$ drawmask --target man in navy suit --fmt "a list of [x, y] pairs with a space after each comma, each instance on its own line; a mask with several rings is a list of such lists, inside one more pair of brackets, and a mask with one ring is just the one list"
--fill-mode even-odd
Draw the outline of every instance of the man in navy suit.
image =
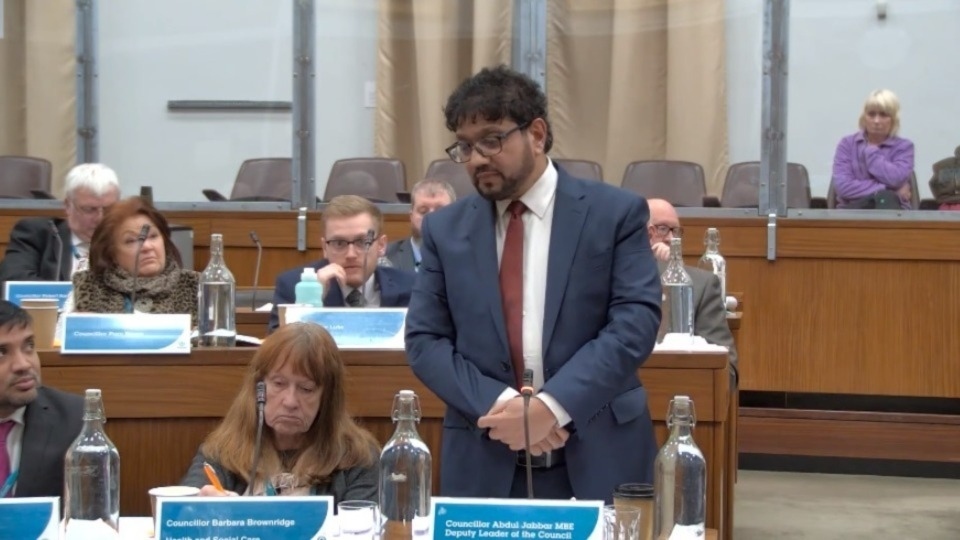
[[[384, 255], [388, 237], [381, 233], [383, 227], [382, 214], [379, 209], [367, 199], [354, 195], [343, 195], [332, 198], [322, 213], [324, 229], [324, 250], [325, 258], [309, 265], [317, 271], [318, 281], [324, 286], [324, 307], [407, 307], [416, 274], [394, 268], [378, 266], [378, 258]], [[277, 305], [295, 303], [295, 286], [299, 282], [302, 271], [302, 267], [283, 272], [276, 279], [273, 306], [268, 325], [268, 332], [274, 331], [279, 325]], [[373, 242], [369, 243], [368, 234], [373, 231]]]
[[0, 300], [0, 486], [12, 482], [12, 496], [21, 497], [62, 496], [64, 483], [64, 456], [81, 430], [84, 402], [82, 397], [62, 392], [42, 385], [40, 361], [35, 347], [32, 320], [26, 311], [9, 302]]
[[484, 70], [460, 84], [445, 106], [446, 123], [457, 139], [446, 151], [453, 160], [464, 164], [479, 192], [427, 216], [422, 225], [422, 264], [410, 303], [406, 326], [406, 347], [411, 367], [420, 380], [447, 404], [443, 435], [441, 493], [446, 496], [525, 497], [524, 404], [517, 390], [520, 385], [532, 387], [534, 396], [529, 405], [529, 428], [534, 496], [540, 498], [610, 499], [617, 485], [627, 482], [650, 482], [657, 449], [645, 391], [635, 373], [654, 348], [660, 318], [661, 284], [646, 232], [648, 204], [636, 195], [602, 183], [574, 178], [552, 163], [547, 155], [552, 143], [545, 95], [530, 78], [502, 66]]

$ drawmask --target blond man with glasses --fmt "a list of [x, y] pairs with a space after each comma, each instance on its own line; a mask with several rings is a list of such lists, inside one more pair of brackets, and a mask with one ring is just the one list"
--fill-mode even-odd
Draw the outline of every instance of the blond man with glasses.
[[[324, 307], [407, 307], [416, 273], [379, 265], [377, 260], [385, 254], [388, 238], [383, 232], [383, 220], [381, 210], [367, 199], [354, 195], [342, 195], [332, 199], [322, 211], [324, 258], [308, 265], [317, 271], [317, 276], [324, 289]], [[268, 331], [272, 332], [279, 326], [278, 305], [295, 303], [295, 289], [304, 268], [299, 267], [284, 272], [277, 277]]]
[[95, 163], [76, 165], [67, 173], [64, 204], [65, 218], [27, 218], [19, 221], [13, 228], [4, 258], [0, 265], [0, 282], [13, 281], [69, 281], [75, 272], [86, 269], [89, 250], [89, 243], [94, 231], [101, 221], [106, 210], [119, 200], [121, 191], [116, 173], [106, 165]]

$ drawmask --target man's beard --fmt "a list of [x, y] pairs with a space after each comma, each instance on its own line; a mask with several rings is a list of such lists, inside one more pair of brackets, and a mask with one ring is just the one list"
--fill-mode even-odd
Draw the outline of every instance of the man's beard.
[[[500, 171], [489, 165], [479, 168], [474, 172], [473, 183], [479, 194], [486, 199], [491, 201], [508, 200], [515, 198], [521, 187], [533, 172], [535, 166], [533, 152], [527, 143], [520, 168], [517, 174], [509, 176], [505, 175]], [[493, 191], [483, 191], [481, 188], [481, 183], [476, 175], [486, 172], [494, 172], [500, 174], [502, 181], [499, 190]]]

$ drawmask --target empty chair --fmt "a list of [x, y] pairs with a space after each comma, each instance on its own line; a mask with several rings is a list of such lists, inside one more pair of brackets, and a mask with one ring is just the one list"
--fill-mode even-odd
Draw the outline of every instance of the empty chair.
[[[915, 173], [911, 173], [911, 177], [910, 181], [911, 187], [911, 209], [916, 210], [920, 208], [920, 202], [921, 204], [917, 178]], [[826, 198], [827, 208], [834, 209], [836, 207], [837, 199], [832, 178], [831, 181]]]
[[456, 194], [458, 199], [477, 193], [476, 189], [468, 173], [464, 164], [454, 162], [449, 159], [439, 159], [431, 162], [424, 177], [444, 180], [452, 186]]
[[636, 161], [629, 164], [625, 171], [622, 183], [623, 188], [634, 192], [648, 199], [653, 198], [665, 199], [675, 206], [688, 207], [703, 207], [706, 193], [704, 171], [699, 164], [683, 161], [651, 160], [649, 161]]
[[587, 160], [571, 159], [551, 158], [554, 162], [565, 170], [569, 174], [575, 177], [584, 179], [602, 181], [603, 177], [602, 167], [596, 162]]
[[51, 188], [52, 164], [46, 159], [22, 156], [0, 156], [0, 198], [52, 198], [52, 196], [44, 197], [39, 194], [50, 194]]
[[229, 200], [216, 190], [208, 189], [202, 191], [209, 201], [290, 201], [292, 197], [292, 158], [259, 158], [244, 161], [239, 169]]
[[[332, 166], [325, 190], [323, 200], [328, 201], [338, 195], [353, 194], [363, 196], [376, 202], [399, 202], [397, 193], [406, 190], [405, 169], [403, 163], [398, 159], [369, 157], [337, 160]], [[371, 176], [375, 183], [375, 189], [371, 190], [369, 182]], [[357, 172], [367, 174], [347, 174]]]
[[[721, 206], [731, 208], [757, 208], [759, 203], [760, 161], [734, 163], [728, 170], [724, 184], [721, 200]], [[787, 208], [810, 208], [811, 197], [808, 172], [802, 164], [794, 163], [787, 163]]]

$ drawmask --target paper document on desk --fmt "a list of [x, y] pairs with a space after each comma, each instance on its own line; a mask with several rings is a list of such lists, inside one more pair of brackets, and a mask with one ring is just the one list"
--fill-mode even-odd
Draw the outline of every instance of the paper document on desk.
[[656, 344], [654, 348], [654, 352], [728, 352], [728, 348], [724, 346], [708, 343], [702, 336], [692, 336], [687, 334], [675, 333], [669, 333], [664, 336], [662, 342]]

